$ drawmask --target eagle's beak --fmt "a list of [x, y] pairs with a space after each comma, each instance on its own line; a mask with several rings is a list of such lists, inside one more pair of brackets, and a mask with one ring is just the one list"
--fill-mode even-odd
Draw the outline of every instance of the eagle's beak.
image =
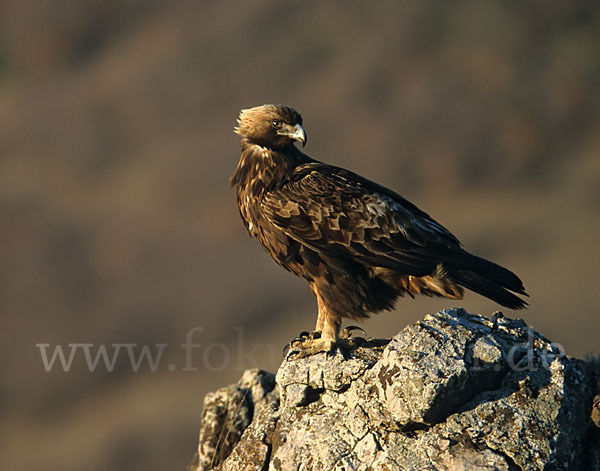
[[286, 130], [285, 128], [279, 133], [285, 135], [290, 138], [301, 142], [303, 147], [306, 145], [307, 139], [306, 132], [300, 124], [296, 124], [294, 127], [288, 126]]

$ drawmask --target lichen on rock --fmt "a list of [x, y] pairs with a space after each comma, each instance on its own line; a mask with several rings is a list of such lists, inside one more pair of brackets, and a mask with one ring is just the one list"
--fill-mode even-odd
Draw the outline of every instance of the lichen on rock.
[[448, 469], [505, 470], [545, 470], [600, 469], [599, 455], [593, 448], [600, 448], [600, 435], [590, 419], [595, 386], [582, 361], [567, 357], [561, 349], [519, 320], [511, 320], [497, 313], [491, 319], [453, 308], [429, 316], [406, 327], [390, 340], [373, 340], [345, 356], [320, 354], [308, 358], [284, 360], [276, 376], [257, 370], [248, 370], [238, 384], [206, 395], [198, 452], [191, 470], [347, 470], [444, 470]]

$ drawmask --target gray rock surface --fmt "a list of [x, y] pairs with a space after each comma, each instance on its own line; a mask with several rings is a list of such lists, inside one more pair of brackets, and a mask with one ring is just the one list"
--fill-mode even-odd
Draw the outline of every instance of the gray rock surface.
[[[229, 465], [220, 469], [261, 469], [270, 448], [259, 434], [257, 439], [246, 434], [241, 442], [241, 437], [251, 423], [261, 423], [263, 427], [276, 416], [279, 403], [279, 395], [275, 383], [275, 378], [273, 374], [257, 369], [245, 371], [238, 383], [222, 388], [215, 392], [207, 394], [204, 400], [198, 448], [189, 470], [209, 470], [221, 463], [227, 458]], [[231, 467], [232, 463], [243, 463], [243, 467]], [[256, 468], [252, 467], [252, 463], [256, 463]]]
[[408, 326], [390, 340], [374, 340], [347, 355], [317, 355], [302, 359], [285, 359], [276, 376], [257, 370], [248, 370], [237, 384], [206, 395], [198, 451], [191, 470], [380, 470], [600, 470], [600, 432], [591, 421], [595, 383], [582, 361], [565, 356], [560, 347], [547, 340], [520, 320], [511, 320], [498, 313], [490, 319], [457, 308], [426, 316], [423, 320]]

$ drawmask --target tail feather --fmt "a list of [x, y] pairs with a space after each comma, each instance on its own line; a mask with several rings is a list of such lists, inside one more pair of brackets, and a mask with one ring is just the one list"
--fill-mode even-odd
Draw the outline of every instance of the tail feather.
[[518, 276], [509, 270], [482, 258], [465, 252], [456, 258], [443, 263], [449, 279], [466, 288], [484, 296], [506, 307], [513, 309], [524, 309], [528, 303], [516, 294], [528, 296], [521, 281]]

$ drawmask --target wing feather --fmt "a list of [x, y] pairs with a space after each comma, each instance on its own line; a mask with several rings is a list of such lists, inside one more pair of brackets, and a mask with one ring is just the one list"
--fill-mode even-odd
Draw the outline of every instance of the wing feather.
[[262, 204], [263, 213], [269, 221], [291, 238], [318, 251], [337, 257], [351, 257], [369, 265], [390, 268], [412, 275], [421, 276], [431, 273], [446, 253], [455, 253], [460, 250], [460, 244], [452, 234], [422, 211], [394, 192], [346, 170], [315, 162], [298, 167], [289, 182], [265, 195]]

